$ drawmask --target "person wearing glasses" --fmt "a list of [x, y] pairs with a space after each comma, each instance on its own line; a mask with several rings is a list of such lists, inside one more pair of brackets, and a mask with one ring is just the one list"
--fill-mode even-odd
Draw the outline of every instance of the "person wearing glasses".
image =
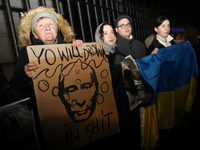
[[[140, 118], [140, 105], [134, 108], [135, 109], [130, 109], [130, 105], [128, 96], [127, 95], [122, 97], [115, 96], [115, 99], [117, 99], [116, 104], [118, 109], [118, 113], [120, 125], [121, 133], [123, 138], [120, 140], [123, 140], [125, 147], [122, 149], [141, 149], [141, 144], [140, 146], [141, 140]], [[119, 65], [124, 58], [125, 57], [129, 55], [130, 55], [135, 59], [139, 59], [145, 56], [146, 56], [146, 51], [145, 47], [143, 43], [137, 40], [135, 40], [132, 34], [132, 20], [130, 16], [124, 15], [119, 17], [114, 21], [115, 32], [116, 30], [117, 34], [117, 50], [114, 62], [114, 64]], [[152, 88], [149, 84], [145, 82], [143, 78], [141, 79], [145, 92], [145, 96], [143, 100], [142, 101], [142, 106], [145, 102], [148, 106], [148, 104], [151, 100], [154, 92]], [[123, 79], [126, 83], [126, 88], [129, 80], [133, 84], [132, 79], [127, 78], [131, 72], [131, 70], [129, 69], [125, 69], [124, 72], [124, 79]], [[136, 92], [135, 86], [131, 85], [132, 89], [131, 87], [132, 92]], [[120, 84], [121, 88], [122, 91], [123, 89], [123, 84], [124, 83]], [[135, 82], [134, 85], [136, 85]]]
[[145, 56], [146, 56], [146, 51], [145, 47], [143, 43], [137, 40], [135, 40], [133, 35], [132, 34], [132, 19], [131, 17], [127, 15], [123, 15], [123, 16], [118, 17], [114, 22], [115, 31], [117, 32], [117, 45], [118, 51], [125, 55], [126, 56], [130, 55], [135, 59], [139, 59]]

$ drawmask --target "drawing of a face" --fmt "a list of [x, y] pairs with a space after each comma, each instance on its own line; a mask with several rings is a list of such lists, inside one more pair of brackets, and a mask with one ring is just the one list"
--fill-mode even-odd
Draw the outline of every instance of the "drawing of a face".
[[97, 99], [98, 91], [98, 84], [96, 75], [92, 67], [86, 64], [84, 64], [85, 68], [83, 68], [83, 63], [79, 62], [77, 62], [67, 76], [65, 76], [65, 69], [62, 70], [64, 71], [60, 74], [59, 78], [58, 95], [64, 105], [69, 116], [74, 122], [81, 122], [86, 120], [90, 118], [93, 113], [95, 109]]

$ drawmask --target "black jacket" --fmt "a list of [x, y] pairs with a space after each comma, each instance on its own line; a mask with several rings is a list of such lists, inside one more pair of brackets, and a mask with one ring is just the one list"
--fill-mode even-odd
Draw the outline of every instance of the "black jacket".
[[[139, 115], [139, 111], [140, 107], [137, 107], [131, 111], [130, 108], [129, 99], [126, 93], [126, 88], [125, 90], [124, 82], [122, 74], [122, 70], [120, 62], [122, 61], [125, 56], [125, 55], [118, 51], [117, 47], [114, 54], [111, 54], [107, 56], [109, 61], [111, 75], [114, 94], [115, 99], [118, 112], [118, 115], [121, 129], [122, 128], [126, 128], [128, 124], [137, 119], [138, 119]], [[152, 87], [142, 79], [143, 86], [145, 87], [145, 92], [147, 96], [145, 97], [143, 101], [143, 105], [146, 104], [150, 103], [153, 96], [154, 91]], [[129, 69], [126, 73], [131, 74], [130, 70]]]
[[123, 37], [119, 34], [116, 36], [118, 37], [117, 41], [117, 45], [118, 51], [126, 56], [130, 55], [135, 59], [139, 59], [146, 56], [146, 51], [145, 47], [143, 43], [139, 41], [134, 39], [135, 38], [129, 39], [127, 39]]
[[[147, 50], [147, 55], [150, 55], [153, 50], [157, 47], [159, 49], [166, 47], [160, 43], [155, 37], [151, 44]], [[170, 42], [171, 44], [172, 45], [176, 44], [174, 40], [173, 40]]]
[[[136, 119], [137, 115], [138, 114], [134, 112], [136, 111], [130, 111], [129, 102], [129, 100], [125, 90], [124, 85], [123, 79], [122, 72], [120, 64], [121, 59], [117, 58], [120, 53], [118, 51], [116, 47], [114, 54], [107, 55], [109, 62], [110, 69], [112, 82], [113, 89], [116, 105], [118, 112], [119, 121], [120, 125], [120, 128], [125, 128], [127, 124], [128, 124], [134, 120]], [[125, 56], [122, 54], [123, 56], [119, 55], [122, 56], [119, 58], [122, 58]], [[118, 62], [117, 64], [116, 62], [116, 57]]]

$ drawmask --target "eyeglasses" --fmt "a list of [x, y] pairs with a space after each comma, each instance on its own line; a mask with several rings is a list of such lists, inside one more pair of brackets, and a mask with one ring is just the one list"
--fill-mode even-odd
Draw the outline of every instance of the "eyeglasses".
[[127, 28], [125, 27], [130, 28], [131, 26], [131, 24], [129, 23], [125, 24], [122, 24], [118, 26], [117, 27], [117, 28], [121, 27], [123, 29]]

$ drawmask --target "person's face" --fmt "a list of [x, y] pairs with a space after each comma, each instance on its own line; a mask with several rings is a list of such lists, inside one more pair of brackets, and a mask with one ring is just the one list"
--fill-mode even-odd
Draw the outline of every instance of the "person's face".
[[109, 25], [104, 25], [103, 28], [103, 40], [107, 42], [108, 44], [113, 45], [115, 41], [115, 37], [113, 28]]
[[155, 28], [154, 29], [156, 33], [157, 31], [157, 35], [158, 35], [165, 40], [166, 40], [167, 36], [169, 35], [170, 29], [170, 24], [169, 20], [167, 20], [163, 21], [163, 22], [159, 27]]
[[37, 38], [43, 41], [43, 42], [50, 43], [54, 43], [57, 37], [57, 28], [53, 21], [49, 18], [41, 18], [37, 20], [35, 24], [34, 30], [34, 34], [35, 38]]
[[[64, 90], [59, 94], [63, 104], [65, 105], [67, 111], [70, 118], [72, 118], [72, 120], [76, 122], [80, 122], [88, 119], [93, 113], [95, 109], [96, 104], [96, 100], [97, 88], [94, 81], [92, 81], [93, 77], [92, 75], [93, 73], [92, 72], [88, 72], [88, 75], [84, 74], [84, 71], [80, 72], [80, 70], [78, 70], [77, 69], [76, 74], [71, 74], [66, 77], [63, 77], [63, 81], [61, 81], [60, 86], [59, 88]], [[87, 73], [87, 68], [86, 71]]]
[[[130, 36], [132, 32], [132, 28], [128, 19], [127, 18], [123, 18], [125, 19], [121, 19], [118, 23], [117, 26], [117, 28], [115, 28], [116, 32], [120, 34], [121, 36], [125, 38], [130, 39]], [[120, 26], [123, 25], [126, 27], [124, 28], [118, 26]]]

